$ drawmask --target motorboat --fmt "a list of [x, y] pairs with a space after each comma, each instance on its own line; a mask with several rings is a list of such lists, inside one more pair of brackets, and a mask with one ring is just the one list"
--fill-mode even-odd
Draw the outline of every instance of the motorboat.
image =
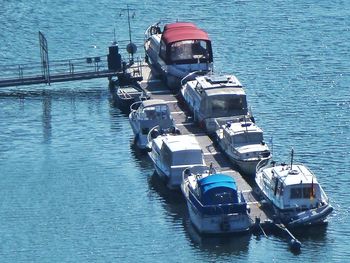
[[245, 117], [238, 122], [228, 122], [220, 127], [216, 132], [216, 136], [219, 146], [233, 163], [238, 167], [241, 172], [249, 176], [255, 176], [256, 167], [259, 162], [271, 159], [272, 155], [267, 144], [264, 141], [262, 129], [250, 120], [246, 121]]
[[238, 191], [236, 183], [233, 177], [217, 172], [210, 167], [205, 168], [201, 167], [190, 167], [184, 170], [181, 189], [186, 199], [191, 222], [200, 234], [225, 234], [243, 232], [248, 231], [252, 225], [252, 221], [249, 215], [250, 210], [241, 191]]
[[192, 135], [181, 135], [175, 127], [167, 131], [155, 129], [150, 131], [148, 152], [149, 156], [153, 162], [156, 172], [166, 183], [168, 188], [173, 189], [179, 189], [182, 181], [182, 174], [183, 170], [190, 166], [206, 167], [202, 150], [196, 138]]
[[293, 150], [290, 164], [281, 163], [279, 166], [273, 161], [270, 162], [264, 161], [258, 164], [255, 179], [258, 188], [267, 201], [272, 205], [276, 213], [278, 219], [288, 227], [306, 226], [325, 222], [328, 215], [333, 211], [333, 207], [329, 204], [329, 200], [314, 174], [303, 164], [293, 164]]
[[244, 116], [248, 119], [253, 120], [252, 115], [248, 109], [245, 91], [244, 90], [239, 80], [233, 75], [222, 75], [210, 73], [203, 75], [197, 75], [191, 72], [192, 78], [185, 77], [182, 82], [181, 95], [193, 117], [194, 121], [201, 126], [204, 127], [209, 134], [214, 133], [220, 126], [228, 121], [237, 121]]
[[171, 127], [175, 125], [172, 117], [170, 111], [169, 107], [164, 100], [154, 99], [144, 100], [133, 103], [130, 107], [129, 121], [131, 125], [135, 138], [135, 142], [138, 148], [145, 149], [148, 143], [148, 139], [147, 139], [149, 131], [154, 127], [158, 126], [162, 129], [166, 129]]
[[144, 47], [146, 56], [146, 60], [161, 76], [165, 82], [169, 87], [174, 89], [180, 87], [180, 80], [191, 72], [200, 70], [203, 71], [211, 71], [213, 66], [213, 58], [211, 42], [207, 33], [203, 30], [199, 28], [194, 24], [189, 22], [177, 22], [164, 25], [162, 30], [159, 22], [150, 26], [149, 26], [145, 32], [145, 36]]

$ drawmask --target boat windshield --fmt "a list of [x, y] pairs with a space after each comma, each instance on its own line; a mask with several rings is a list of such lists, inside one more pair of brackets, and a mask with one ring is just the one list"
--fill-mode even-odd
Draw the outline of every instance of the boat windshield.
[[296, 187], [291, 188], [290, 191], [290, 199], [307, 199], [312, 198], [316, 196], [316, 185], [312, 188], [311, 184], [306, 186]]
[[254, 144], [260, 144], [263, 140], [263, 133], [261, 132], [245, 132], [247, 133], [242, 133], [236, 134], [232, 136], [232, 142], [236, 144], [239, 143], [246, 143], [248, 142]]
[[211, 117], [226, 117], [239, 115], [243, 115], [247, 114], [247, 104], [245, 98], [245, 96], [229, 96], [225, 95], [225, 96], [216, 97], [209, 100], [209, 105], [211, 105]]
[[201, 150], [188, 150], [186, 151], [182, 151], [173, 153], [172, 159], [171, 161], [171, 165], [192, 165], [201, 164], [203, 163], [202, 154]]
[[158, 105], [156, 106], [148, 107], [144, 109], [144, 119], [153, 120], [157, 120], [168, 119], [170, 115], [169, 114], [168, 107], [165, 105]]
[[171, 45], [170, 52], [170, 58], [172, 62], [187, 60], [196, 60], [209, 59], [210, 55], [209, 49], [210, 51], [210, 49], [206, 41], [200, 40], [184, 40], [186, 41], [182, 41], [176, 42]]

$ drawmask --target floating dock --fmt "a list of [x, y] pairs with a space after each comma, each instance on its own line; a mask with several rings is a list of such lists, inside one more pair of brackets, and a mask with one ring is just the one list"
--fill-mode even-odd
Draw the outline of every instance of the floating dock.
[[232, 176], [236, 180], [238, 187], [242, 192], [250, 208], [250, 216], [255, 224], [264, 227], [270, 225], [272, 221], [273, 214], [271, 210], [256, 192], [252, 186], [255, 183], [248, 181], [253, 181], [253, 179], [245, 177], [236, 170], [233, 165], [224, 154], [220, 150], [216, 144], [205, 132], [202, 128], [197, 126], [188, 112], [186, 112], [186, 106], [182, 104], [181, 100], [178, 100], [178, 94], [173, 94], [171, 90], [160, 80], [155, 77], [150, 67], [145, 63], [141, 66], [143, 79], [140, 83], [140, 85], [152, 99], [162, 99], [168, 103], [170, 110], [178, 129], [180, 130], [182, 134], [191, 134], [195, 136], [203, 151], [205, 160], [208, 165], [212, 163], [216, 170]]

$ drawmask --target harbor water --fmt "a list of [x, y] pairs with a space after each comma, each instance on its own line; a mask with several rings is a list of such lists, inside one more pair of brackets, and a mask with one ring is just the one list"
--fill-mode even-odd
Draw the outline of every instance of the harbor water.
[[184, 200], [179, 192], [169, 192], [159, 180], [148, 157], [136, 150], [133, 144], [133, 134], [126, 114], [117, 108], [109, 92], [107, 79], [4, 88], [0, 92], [0, 262], [283, 262], [343, 262], [349, 260], [350, 224], [349, 172], [350, 168], [350, 2], [341, 0], [299, 1], [274, 0], [270, 1], [237, 0], [222, 2], [211, 0], [195, 1], [110, 1], [67, 1], [63, 0], [43, 1], [2, 1], [0, 5], [0, 66], [40, 61], [38, 31], [43, 32], [48, 40], [50, 61], [106, 55], [114, 34], [122, 51], [128, 43], [127, 3], [130, 7], [132, 38], [139, 48], [135, 56], [144, 57], [142, 45], [145, 28], [157, 21], [191, 21], [207, 31], [212, 40], [215, 71], [235, 74], [245, 86], [248, 100], [258, 125], [263, 128], [266, 140], [273, 148], [274, 159], [288, 162], [291, 149], [295, 152], [294, 159], [307, 165], [316, 175], [327, 194], [334, 209], [327, 226], [310, 228], [292, 233], [303, 243], [300, 254], [291, 252], [283, 236], [271, 235], [267, 237], [250, 235], [227, 237], [200, 237], [190, 224]]

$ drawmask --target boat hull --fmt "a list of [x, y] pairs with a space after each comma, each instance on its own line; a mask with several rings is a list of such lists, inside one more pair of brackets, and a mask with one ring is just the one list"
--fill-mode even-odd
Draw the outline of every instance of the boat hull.
[[222, 141], [217, 135], [217, 138], [220, 148], [224, 151], [226, 155], [232, 163], [238, 167], [238, 168], [243, 174], [248, 176], [254, 178], [256, 174], [256, 168], [259, 162], [263, 160], [269, 161], [267, 160], [271, 159], [271, 154], [269, 157], [263, 158], [252, 158], [247, 160], [241, 159], [240, 159], [231, 152], [230, 150], [231, 149], [224, 146]]
[[199, 212], [196, 208], [191, 202], [192, 201], [187, 200], [188, 210], [191, 222], [199, 233], [211, 235], [212, 234], [224, 234], [243, 233], [249, 231], [251, 225], [251, 221], [248, 215], [240, 214], [234, 214], [212, 215], [206, 215]]

